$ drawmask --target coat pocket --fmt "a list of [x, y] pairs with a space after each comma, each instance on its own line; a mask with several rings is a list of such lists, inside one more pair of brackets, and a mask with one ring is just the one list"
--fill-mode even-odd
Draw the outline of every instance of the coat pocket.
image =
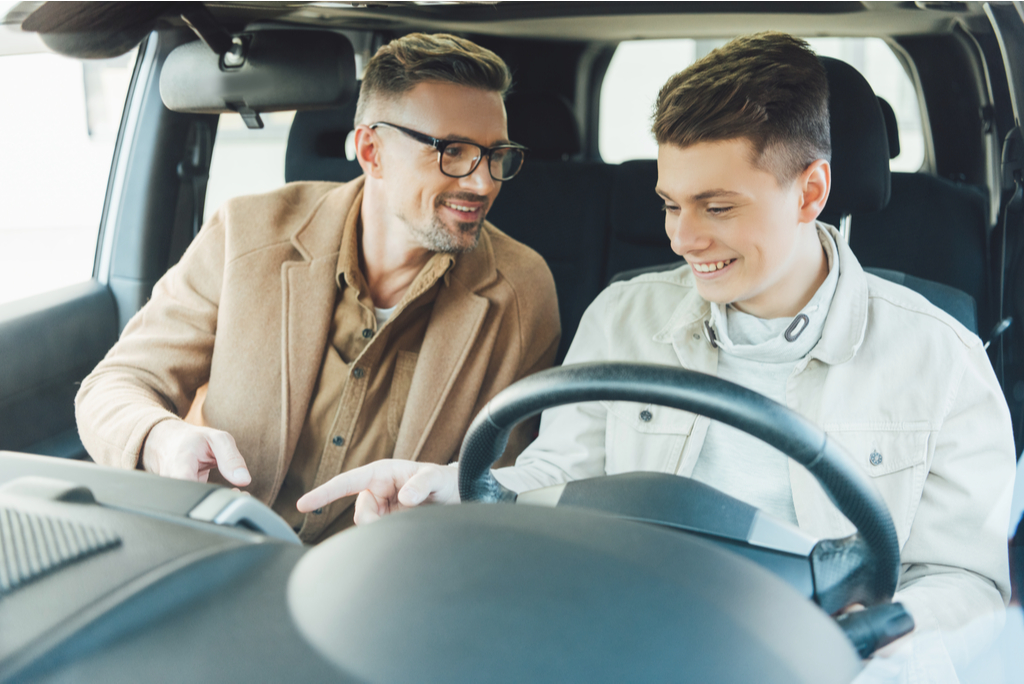
[[387, 417], [388, 432], [392, 440], [396, 440], [407, 402], [418, 357], [417, 353], [406, 351], [398, 351], [395, 369], [388, 396]]
[[928, 451], [931, 432], [926, 423], [902, 423], [898, 425], [886, 424], [870, 426], [862, 424], [848, 425], [826, 425], [825, 430], [830, 439], [842, 445], [859, 466], [869, 477], [890, 510], [902, 548], [908, 536], [927, 476]]
[[638, 471], [675, 472], [686, 440], [692, 430], [696, 417], [694, 413], [654, 405], [629, 402], [609, 402], [604, 404], [607, 410], [605, 471], [609, 474]]

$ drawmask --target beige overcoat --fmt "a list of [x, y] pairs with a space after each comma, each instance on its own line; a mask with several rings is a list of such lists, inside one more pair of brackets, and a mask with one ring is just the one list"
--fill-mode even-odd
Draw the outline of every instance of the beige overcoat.
[[[344, 222], [363, 185], [363, 178], [347, 183], [293, 183], [268, 194], [236, 198], [225, 204], [203, 228], [180, 261], [155, 286], [151, 300], [130, 320], [117, 344], [83, 382], [75, 401], [81, 441], [98, 464], [135, 469], [145, 437], [156, 423], [186, 416], [199, 388], [208, 382], [202, 413], [205, 423], [232, 434], [253, 476], [249, 491], [265, 503], [274, 501], [294, 453], [320, 367], [335, 306], [336, 269]], [[542, 257], [486, 223], [476, 250], [459, 256], [437, 296], [415, 370], [393, 457], [445, 464], [454, 458], [470, 421], [489, 399], [515, 380], [552, 365], [561, 333], [553, 278]]]

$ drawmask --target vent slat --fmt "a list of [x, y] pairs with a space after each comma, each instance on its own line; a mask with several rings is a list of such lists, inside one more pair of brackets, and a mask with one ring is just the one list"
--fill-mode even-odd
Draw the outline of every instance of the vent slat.
[[0, 507], [0, 596], [12, 592], [20, 586], [43, 575], [98, 553], [119, 546], [121, 538], [110, 530], [52, 517], [33, 514], [10, 508]]

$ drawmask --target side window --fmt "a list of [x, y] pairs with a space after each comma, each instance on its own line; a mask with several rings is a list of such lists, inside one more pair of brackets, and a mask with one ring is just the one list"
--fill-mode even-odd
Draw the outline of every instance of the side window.
[[[656, 158], [658, 148], [650, 132], [652, 114], [658, 91], [671, 75], [685, 68], [728, 40], [704, 40], [677, 39], [671, 40], [627, 41], [619, 44], [606, 73], [600, 96], [599, 148], [602, 158], [611, 164], [631, 159]], [[901, 153], [889, 163], [893, 171], [917, 171], [925, 160], [925, 144], [918, 95], [913, 82], [888, 44], [877, 38], [812, 38], [807, 41], [818, 54], [843, 60], [860, 70], [877, 94], [891, 104], [897, 116]]]
[[289, 131], [295, 111], [262, 114], [264, 129], [248, 129], [239, 115], [234, 113], [220, 115], [219, 119], [210, 168], [204, 211], [204, 221], [210, 217], [224, 202], [233, 197], [270, 191], [285, 184], [285, 155]]
[[80, 61], [47, 52], [37, 37], [29, 46], [24, 36], [19, 36], [21, 45], [0, 51], [0, 98], [6, 105], [0, 108], [0, 178], [3, 200], [0, 210], [0, 304], [85, 281], [92, 277], [98, 231], [115, 144], [134, 63], [136, 52], [109, 60]]

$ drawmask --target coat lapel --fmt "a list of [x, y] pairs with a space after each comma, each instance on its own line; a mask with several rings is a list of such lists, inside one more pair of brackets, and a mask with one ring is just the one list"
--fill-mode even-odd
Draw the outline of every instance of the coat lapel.
[[275, 498], [288, 469], [301, 432], [323, 356], [335, 305], [337, 287], [335, 277], [342, 234], [350, 212], [359, 210], [363, 181], [358, 179], [327, 194], [299, 229], [292, 234], [291, 241], [304, 260], [283, 263], [281, 269], [282, 299], [282, 411], [280, 419], [281, 438], [277, 472], [272, 486], [271, 499]]
[[[443, 430], [434, 428], [446, 407], [446, 403], [479, 336], [490, 305], [488, 299], [474, 293], [497, 279], [493, 250], [488, 232], [493, 227], [486, 223], [487, 228], [481, 231], [480, 243], [474, 251], [460, 255], [447, 283], [438, 294], [424, 338], [410, 388], [402, 424], [397, 437], [394, 459], [442, 461], [448, 454], [432, 453], [430, 444], [447, 444]], [[459, 416], [447, 416], [461, 425]]]

